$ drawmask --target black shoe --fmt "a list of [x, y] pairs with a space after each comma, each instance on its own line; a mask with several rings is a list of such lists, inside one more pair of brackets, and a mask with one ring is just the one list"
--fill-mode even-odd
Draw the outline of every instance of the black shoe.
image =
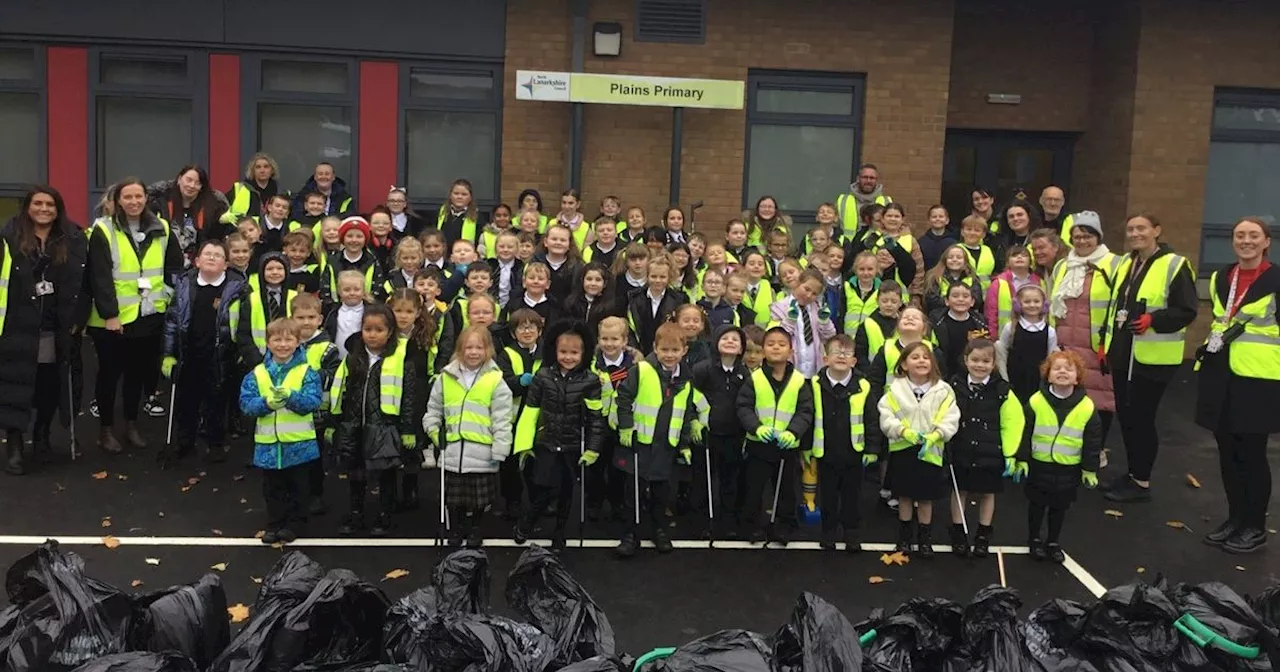
[[551, 536], [551, 548], [553, 552], [559, 552], [567, 548], [567, 543], [564, 529], [558, 528], [554, 530]]
[[856, 553], [861, 552], [862, 549], [858, 534], [855, 532], [846, 531], [844, 536], [845, 548], [844, 550], [848, 553]]
[[1267, 532], [1261, 529], [1253, 528], [1241, 528], [1224, 543], [1222, 548], [1230, 554], [1249, 554], [1263, 549], [1267, 544]]
[[281, 540], [277, 531], [272, 531], [268, 530], [261, 538], [262, 544], [271, 545], [280, 542]]
[[413, 511], [418, 509], [420, 505], [418, 476], [415, 474], [403, 474], [401, 482], [401, 496], [398, 509], [401, 511]]
[[1046, 552], [1047, 550], [1048, 559], [1055, 563], [1060, 564], [1065, 563], [1065, 554], [1060, 545], [1056, 542], [1051, 542], [1047, 544]]
[[49, 427], [37, 427], [33, 431], [32, 446], [33, 457], [40, 463], [49, 464], [53, 459], [53, 451], [49, 439]]
[[516, 544], [521, 545], [525, 544], [528, 540], [530, 533], [521, 522], [517, 522], [513, 529], [513, 539]]
[[1106, 480], [1101, 480], [1097, 490], [1106, 493], [1121, 486], [1125, 483], [1131, 480], [1127, 474], [1126, 472]]
[[979, 559], [988, 557], [989, 551], [990, 538], [992, 533], [992, 527], [988, 526], [980, 525], [974, 538], [973, 543], [972, 556]]
[[477, 549], [482, 548], [484, 539], [479, 525], [477, 520], [470, 528], [465, 541], [465, 547], [468, 548]]
[[954, 523], [951, 527], [951, 543], [954, 555], [961, 558], [967, 558], [970, 554], [970, 549], [968, 539], [963, 525]]
[[639, 542], [634, 533], [628, 532], [623, 535], [618, 546], [614, 550], [615, 555], [620, 558], [630, 558], [636, 555], [639, 548]]
[[819, 545], [820, 548], [824, 550], [836, 550], [837, 546], [836, 540], [837, 534], [833, 529], [832, 531], [823, 531]]
[[370, 537], [381, 538], [388, 536], [392, 527], [391, 517], [386, 513], [379, 514], [370, 530]]
[[204, 456], [206, 461], [212, 464], [218, 464], [223, 463], [227, 460], [228, 450], [227, 446], [207, 446]]
[[277, 533], [277, 535], [279, 542], [287, 544], [297, 540], [298, 536], [295, 532], [288, 528], [281, 528]]
[[1029, 541], [1030, 555], [1034, 561], [1041, 562], [1047, 559], [1046, 551], [1042, 539], [1034, 538]]
[[308, 506], [308, 514], [312, 516], [321, 516], [327, 514], [327, 507], [324, 501], [321, 497], [312, 497]]
[[668, 534], [663, 530], [659, 530], [654, 535], [653, 541], [656, 549], [659, 554], [668, 554], [674, 551], [674, 547]]
[[140, 450], [146, 449], [148, 444], [141, 434], [135, 422], [126, 422], [126, 426], [125, 437], [127, 442], [134, 448]]
[[914, 537], [914, 525], [912, 521], [899, 521], [899, 536], [898, 541], [895, 547], [895, 551], [906, 554], [910, 554]]
[[362, 512], [353, 512], [346, 517], [339, 529], [339, 534], [343, 536], [353, 536], [364, 532], [365, 528], [365, 524]]
[[1241, 526], [1239, 522], [1229, 519], [1208, 533], [1203, 538], [1203, 542], [1207, 545], [1222, 548], [1226, 542], [1240, 530]]
[[917, 529], [917, 552], [921, 558], [928, 559], [935, 557], [935, 551], [931, 543], [931, 525], [925, 524], [920, 524]]
[[100, 450], [109, 454], [119, 454], [123, 452], [123, 447], [113, 433], [111, 427], [101, 427], [99, 433], [97, 444]]
[[1126, 482], [1119, 484], [1105, 493], [1104, 497], [1109, 501], [1121, 503], [1135, 503], [1150, 502], [1152, 498], [1149, 488], [1144, 488], [1140, 486], [1130, 478], [1126, 478]]

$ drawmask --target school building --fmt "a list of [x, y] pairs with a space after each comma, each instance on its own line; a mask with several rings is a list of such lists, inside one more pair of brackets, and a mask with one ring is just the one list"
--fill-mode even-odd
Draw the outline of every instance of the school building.
[[[1241, 214], [1274, 215], [1280, 201], [1280, 3], [1266, 0], [478, 0], [462, 3], [439, 0], [138, 0], [128, 3], [90, 3], [73, 0], [5, 0], [0, 34], [0, 215], [12, 212], [25, 184], [45, 180], [61, 189], [75, 218], [83, 220], [106, 185], [127, 174], [162, 180], [190, 161], [208, 165], [216, 188], [225, 189], [241, 174], [248, 155], [261, 148], [281, 161], [283, 188], [298, 189], [318, 160], [331, 161], [365, 209], [382, 200], [390, 184], [405, 185], [419, 208], [435, 207], [454, 177], [468, 177], [486, 208], [536, 187], [550, 208], [568, 185], [581, 188], [589, 215], [608, 193], [645, 208], [652, 222], [670, 202], [703, 201], [698, 228], [718, 233], [726, 220], [768, 193], [800, 220], [847, 188], [860, 161], [877, 163], [885, 189], [920, 227], [927, 205], [943, 201], [960, 217], [975, 183], [995, 190], [1002, 199], [1020, 188], [1034, 196], [1051, 181], [1066, 188], [1069, 208], [1101, 211], [1112, 247], [1121, 247], [1124, 213], [1151, 210], [1164, 221], [1165, 238], [1206, 272], [1231, 257], [1226, 228]], [[735, 110], [519, 100], [518, 70], [740, 81], [745, 97]], [[672, 161], [673, 131], [679, 126], [679, 155]]]

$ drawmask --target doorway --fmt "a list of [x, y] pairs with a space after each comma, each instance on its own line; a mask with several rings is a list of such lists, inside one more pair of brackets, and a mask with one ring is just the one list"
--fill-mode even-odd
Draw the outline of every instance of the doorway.
[[975, 186], [993, 190], [997, 211], [1021, 193], [1034, 202], [1038, 201], [1041, 190], [1051, 184], [1059, 185], [1070, 195], [1070, 174], [1075, 135], [1064, 133], [1028, 133], [993, 131], [949, 130], [946, 137], [942, 189], [942, 204], [948, 208], [954, 225], [971, 211], [971, 193]]

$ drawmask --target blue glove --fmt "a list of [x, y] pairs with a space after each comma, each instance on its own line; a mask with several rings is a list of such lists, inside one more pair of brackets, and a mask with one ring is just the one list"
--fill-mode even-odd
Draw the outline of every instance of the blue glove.
[[799, 319], [799, 309], [798, 304], [794, 299], [790, 299], [789, 306], [787, 314], [790, 319], [795, 320]]
[[831, 320], [832, 312], [829, 306], [824, 303], [820, 307], [818, 313], [818, 317], [819, 321], [823, 322]]
[[800, 444], [798, 439], [792, 432], [783, 430], [785, 431], [776, 434], [776, 442], [780, 448], [787, 450], [798, 448]]
[[528, 387], [531, 383], [533, 377], [531, 373], [526, 372], [520, 375], [519, 379], [520, 385], [524, 387]]
[[1012, 477], [1015, 484], [1021, 483], [1027, 476], [1029, 472], [1029, 463], [1024, 461], [1017, 461]]

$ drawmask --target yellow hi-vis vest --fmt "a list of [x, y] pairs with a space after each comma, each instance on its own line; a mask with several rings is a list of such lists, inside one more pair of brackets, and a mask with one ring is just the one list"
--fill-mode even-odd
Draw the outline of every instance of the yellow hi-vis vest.
[[849, 335], [855, 335], [857, 330], [867, 318], [878, 310], [878, 296], [879, 278], [873, 280], [873, 289], [865, 300], [859, 297], [858, 279], [852, 276], [844, 285], [846, 312], [844, 322], [844, 332]]
[[[463, 224], [460, 239], [469, 241], [475, 243], [476, 239], [477, 221], [464, 215]], [[448, 204], [441, 206], [438, 212], [437, 224], [437, 228], [441, 228], [450, 215]]]
[[[884, 342], [884, 351], [886, 367], [886, 388], [895, 375], [896, 366], [900, 358], [905, 346], [900, 346], [898, 338], [894, 337], [889, 340]], [[934, 343], [930, 340], [926, 339], [922, 341], [930, 351], [934, 351]], [[875, 324], [874, 322], [868, 321], [868, 325]], [[880, 328], [877, 323], [874, 328]]]
[[[1277, 325], [1277, 310], [1276, 297], [1273, 293], [1241, 306], [1228, 325], [1221, 321], [1227, 310], [1216, 291], [1211, 291], [1214, 321], [1211, 326], [1211, 332], [1223, 332], [1236, 324], [1244, 324], [1244, 331], [1227, 345], [1230, 370], [1237, 376], [1274, 380], [1280, 380], [1280, 329]], [[1209, 282], [1209, 288], [1216, 288], [1217, 275], [1221, 271], [1215, 271]]]
[[[257, 444], [293, 443], [314, 440], [316, 436], [312, 414], [299, 414], [283, 407], [265, 416], [258, 418], [255, 425], [254, 440]], [[305, 376], [310, 368], [307, 364], [292, 367], [286, 374], [280, 387], [290, 393], [295, 393], [301, 390]], [[264, 396], [274, 386], [265, 364], [260, 364], [253, 369], [260, 393]]]
[[962, 245], [970, 264], [981, 282], [984, 289], [989, 286], [993, 274], [995, 270], [995, 257], [990, 247], [981, 243], [976, 254], [967, 245]]
[[[861, 205], [851, 193], [843, 193], [837, 196], [835, 203], [838, 217], [844, 235], [851, 236], [856, 232], [859, 226]], [[894, 201], [886, 195], [881, 194], [874, 199], [874, 204], [885, 205]]]
[[[526, 372], [523, 359], [518, 348], [507, 346], [504, 349], [511, 364], [513, 375], [518, 377]], [[513, 420], [517, 419], [522, 401], [523, 395], [514, 395], [512, 407], [513, 411], [512, 416]], [[541, 357], [535, 357], [528, 373], [535, 374], [540, 370], [542, 362]], [[462, 314], [466, 314], [465, 307]], [[465, 301], [465, 299], [460, 299], [460, 301]]]
[[0, 252], [3, 256], [3, 260], [0, 264], [0, 335], [3, 335], [9, 295], [9, 281], [11, 276], [12, 266], [12, 256], [6, 242], [0, 238]]
[[1033, 427], [1031, 442], [1032, 458], [1037, 461], [1071, 466], [1080, 465], [1083, 451], [1085, 427], [1095, 411], [1094, 403], [1086, 394], [1068, 414], [1064, 422], [1059, 424], [1058, 415], [1040, 391], [1030, 397], [1029, 406], [1032, 412]]
[[[305, 353], [308, 366], [319, 375], [321, 372], [324, 357], [330, 347], [336, 347], [331, 341], [323, 341], [305, 346]], [[328, 408], [330, 405], [330, 392], [329, 388], [322, 385], [322, 404], [321, 408]]]
[[799, 393], [806, 381], [805, 377], [793, 369], [780, 397], [775, 394], [768, 374], [761, 368], [752, 373], [751, 380], [755, 395], [755, 412], [762, 426], [774, 429], [777, 432], [787, 431], [797, 409]]
[[[899, 246], [909, 254], [914, 248], [916, 243], [910, 232], [898, 234], [895, 238]], [[879, 237], [869, 250], [874, 253], [887, 248], [886, 241], [892, 234], [884, 234]], [[895, 265], [893, 278], [902, 288], [905, 295], [910, 285], [902, 280], [901, 269]]]
[[[911, 429], [916, 431], [923, 436], [928, 433], [925, 428], [915, 428], [911, 427], [896, 396], [890, 391], [886, 391], [885, 395], [886, 402], [890, 409], [902, 424], [904, 430]], [[924, 456], [919, 459], [939, 467], [943, 466], [943, 447], [939, 444], [926, 444]], [[949, 393], [947, 398], [940, 406], [932, 418], [933, 425], [940, 423], [955, 402], [955, 396]], [[916, 445], [903, 437], [889, 442], [889, 452], [897, 452]]]
[[[156, 314], [164, 313], [169, 300], [169, 291], [164, 282], [164, 264], [170, 233], [169, 223], [161, 218], [163, 232], [159, 239], [150, 244], [140, 260], [133, 242], [127, 232], [120, 230], [109, 218], [99, 218], [88, 231], [91, 237], [95, 229], [100, 229], [106, 237], [109, 246], [112, 263], [112, 277], [117, 301], [118, 317], [122, 325], [133, 323], [140, 315], [143, 297], [139, 289], [141, 279], [149, 286], [148, 295], [152, 301]], [[104, 327], [107, 321], [99, 315], [95, 302], [88, 319], [87, 326]]]
[[[250, 309], [250, 331], [253, 342], [260, 354], [265, 354], [267, 346], [266, 322], [266, 311], [261, 302], [265, 296], [260, 287], [259, 276], [255, 275], [247, 281], [252, 290], [243, 300], [248, 301]], [[281, 288], [281, 299], [285, 317], [291, 316], [292, 310], [292, 302], [297, 294], [297, 290], [286, 290]]]
[[[850, 426], [853, 450], [859, 453], [864, 452], [865, 444], [865, 431], [863, 417], [866, 403], [870, 389], [870, 384], [864, 379], [859, 379], [858, 384], [858, 389], [850, 398]], [[822, 458], [825, 453], [824, 411], [822, 401], [820, 378], [815, 376], [812, 380], [815, 414], [813, 432], [812, 450], [811, 455], [815, 458]]]
[[[336, 266], [331, 262], [327, 262], [323, 264], [325, 276], [327, 274], [327, 283], [329, 290], [329, 296], [336, 302], [340, 302], [337, 279], [340, 272], [336, 270]], [[367, 267], [364, 272], [365, 280], [364, 287], [366, 295], [372, 297], [374, 286], [374, 274], [378, 264], [375, 262]], [[367, 251], [363, 254], [372, 254]]]
[[1063, 242], [1070, 246], [1071, 244], [1071, 230], [1074, 225], [1074, 218], [1072, 214], [1067, 214], [1062, 220], [1060, 228], [1060, 236]]
[[[1116, 269], [1122, 259], [1117, 255], [1109, 254], [1100, 259], [1090, 281], [1089, 302], [1089, 327], [1091, 348], [1097, 352], [1101, 343], [1101, 330], [1106, 321]], [[1066, 259], [1057, 263], [1053, 271], [1053, 286], [1058, 287], [1065, 277], [1067, 266]], [[1050, 313], [1049, 324], [1056, 327], [1058, 319]]]
[[221, 220], [228, 223], [234, 223], [235, 218], [247, 214], [250, 207], [252, 194], [249, 188], [241, 181], [237, 181], [232, 188], [230, 207]]
[[[1134, 297], [1137, 301], [1145, 301], [1147, 313], [1165, 309], [1168, 304], [1170, 286], [1185, 263], [1190, 269], [1190, 262], [1182, 256], [1170, 253], [1148, 259], [1148, 268]], [[1132, 349], [1134, 360], [1145, 365], [1178, 365], [1182, 363], [1184, 354], [1186, 331], [1185, 327], [1173, 333], [1158, 333], [1149, 328], [1145, 334], [1134, 334]], [[1118, 268], [1113, 283], [1111, 300], [1107, 315], [1106, 350], [1110, 352], [1112, 339], [1116, 327], [1114, 318], [1117, 307], [1121, 285], [1131, 271], [1133, 264], [1133, 255], [1125, 255]]]
[[[381, 359], [381, 365], [379, 382], [380, 410], [389, 415], [400, 415], [401, 393], [403, 384], [406, 347], [397, 347], [393, 354]], [[342, 411], [342, 394], [348, 370], [346, 358], [337, 369], [330, 388], [330, 405], [332, 415], [340, 415]]]
[[486, 225], [481, 233], [481, 245], [484, 251], [482, 259], [487, 260], [496, 259], [496, 242], [499, 235], [506, 231], [500, 231], [496, 232]]
[[[992, 334], [997, 339], [1004, 327], [1014, 321], [1014, 303], [1015, 293], [1013, 289], [1014, 284], [1012, 280], [998, 280], [997, 297], [997, 323]], [[1048, 299], [1048, 290], [1044, 278], [1040, 278], [1037, 284], [1044, 290]], [[1046, 301], [1045, 311], [1048, 307]]]
[[775, 299], [775, 294], [769, 282], [762, 278], [756, 287], [754, 297], [752, 288], [748, 287], [743, 296], [742, 304], [755, 313], [755, 324], [763, 328], [767, 326], [771, 319], [771, 306]]
[[443, 394], [443, 404], [447, 443], [462, 441], [486, 445], [493, 445], [491, 418], [492, 399], [497, 386], [505, 384], [500, 370], [493, 370], [479, 377], [469, 389], [464, 387], [451, 375], [446, 372], [441, 379]]
[[[650, 444], [654, 442], [660, 408], [664, 404], [661, 379], [655, 367], [647, 361], [639, 361], [636, 365], [639, 382], [633, 408], [633, 417], [636, 441], [642, 444]], [[671, 398], [672, 410], [666, 440], [671, 447], [678, 446], [686, 414], [690, 406], [692, 393], [692, 383], [686, 382]]]

